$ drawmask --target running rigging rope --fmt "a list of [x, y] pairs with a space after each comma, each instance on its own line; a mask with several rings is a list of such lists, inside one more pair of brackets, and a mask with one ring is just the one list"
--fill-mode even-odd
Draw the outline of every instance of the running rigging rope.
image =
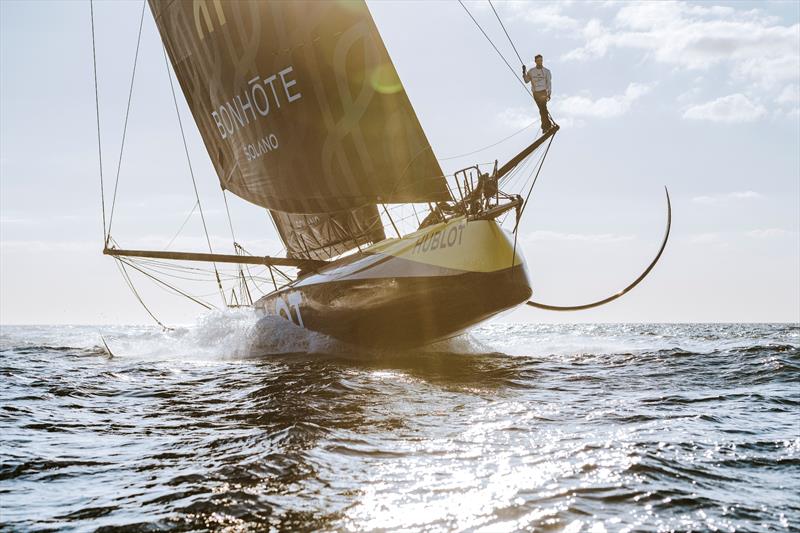
[[100, 175], [101, 205], [102, 212], [103, 234], [104, 247], [107, 240], [104, 184], [102, 154], [101, 135], [99, 111], [99, 95], [97, 75], [97, 68], [94, 19], [93, 10], [93, 0], [90, 0], [90, 11], [92, 39], [93, 68], [97, 126], [98, 152]]
[[121, 144], [113, 196], [112, 199], [112, 205], [108, 224], [106, 241], [110, 234], [114, 213], [119, 181], [122, 160], [129, 116], [137, 64], [140, 46], [143, 23], [146, 1], [143, 0], [138, 33], [136, 50], [134, 60], [128, 99], [124, 124]]
[[[213, 308], [210, 304], [205, 303], [156, 277], [150, 274], [141, 268], [137, 266], [131, 261], [125, 259], [119, 258], [119, 261], [133, 268], [154, 281], [163, 286], [191, 300], [209, 310]], [[131, 283], [131, 288], [144, 306], [144, 303], [136, 292]], [[155, 319], [151, 312], [151, 316]], [[159, 322], [159, 324], [164, 325]]]
[[195, 202], [192, 208], [178, 230], [170, 240], [168, 244], [165, 246], [164, 250], [168, 250], [171, 246], [175, 240], [180, 234], [194, 213], [198, 206], [198, 202]]
[[133, 284], [122, 260], [115, 258], [116, 259], [115, 263], [120, 271], [126, 283], [138, 301], [155, 322], [165, 330], [172, 330], [164, 325], [152, 312], [144, 302]]
[[[102, 212], [104, 233], [103, 240], [105, 249], [111, 240], [111, 229], [119, 181], [120, 172], [131, 102], [137, 62], [139, 53], [145, 6], [145, 1], [143, 0], [135, 54], [123, 131], [120, 153], [116, 175], [111, 211], [108, 220], [108, 225], [106, 222], [105, 201], [100, 121], [99, 112], [99, 92], [97, 74], [96, 44], [93, 5], [94, 1], [90, 0], [90, 11], [92, 38], [93, 67], [98, 143], [98, 152], [100, 169], [101, 208]], [[166, 331], [171, 329], [161, 322], [146, 305], [136, 289], [122, 261], [118, 260], [115, 262], [125, 282], [141, 305], [153, 320]]]
[[542, 167], [553, 141], [555, 134], [553, 134], [550, 139], [548, 143], [547, 147], [541, 158], [541, 162], [538, 167], [535, 176], [524, 201], [515, 225], [514, 232], [516, 233], [517, 228], [525, 209], [528, 205], [528, 201], [532, 192], [532, 190], [535, 185]]
[[527, 94], [532, 97], [532, 94], [522, 79], [518, 76], [516, 72], [486, 33], [461, 0], [458, 0], [459, 3], [469, 16], [500, 57], [515, 77], [520, 83]]
[[[193, 170], [180, 114], [176, 95], [165, 47], [162, 46], [167, 72], [176, 112], [188, 166], [193, 185], [198, 207], [208, 247], [209, 253], [213, 254], [213, 251], [205, 219]], [[215, 262], [212, 262], [217, 280], [218, 286], [223, 303], [223, 305], [227, 305], [225, 294]]]
[[237, 245], [237, 243], [232, 222], [232, 220], [229, 208], [225, 189], [222, 189], [222, 194], [223, 198], [230, 230], [234, 246], [235, 248]]
[[488, 149], [496, 146], [504, 142], [535, 125], [537, 121], [533, 121], [524, 127], [502, 139], [496, 142], [486, 146], [477, 149], [470, 152], [447, 157], [439, 158], [440, 161], [443, 161], [461, 158], [481, 152]]
[[488, 0], [488, 2], [506, 36], [513, 49], [519, 60], [524, 67], [525, 65], [518, 52], [504, 25], [493, 5], [491, 1], [492, 0]]
[[[241, 248], [236, 239], [232, 219], [227, 200], [226, 190], [223, 188], [221, 189], [228, 221], [234, 248], [238, 253]], [[247, 287], [242, 265], [238, 265], [238, 273], [242, 283], [242, 287], [240, 291], [246, 290], [251, 305], [252, 303], [249, 288]]]

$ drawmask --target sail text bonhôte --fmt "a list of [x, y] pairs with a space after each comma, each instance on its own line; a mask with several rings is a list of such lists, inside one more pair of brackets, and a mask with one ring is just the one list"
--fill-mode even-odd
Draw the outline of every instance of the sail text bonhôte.
[[[243, 91], [241, 95], [237, 95], [217, 107], [211, 114], [222, 139], [226, 139], [240, 128], [250, 124], [251, 120], [258, 120], [256, 113], [262, 117], [268, 116], [271, 109], [270, 92], [272, 97], [272, 103], [277, 108], [281, 108], [281, 98], [274, 82], [279, 78], [287, 103], [291, 103], [302, 98], [302, 94], [296, 88], [292, 89], [298, 82], [290, 77], [294, 70], [291, 65], [264, 79], [257, 75], [248, 81], [248, 88]], [[264, 87], [269, 86], [269, 91]]]

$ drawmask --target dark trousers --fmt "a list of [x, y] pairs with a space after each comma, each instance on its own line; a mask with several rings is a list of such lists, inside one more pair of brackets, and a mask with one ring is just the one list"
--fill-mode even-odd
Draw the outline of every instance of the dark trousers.
[[541, 118], [541, 125], [542, 131], [547, 131], [551, 126], [551, 122], [549, 118], [549, 114], [547, 108], [547, 100], [548, 96], [546, 91], [534, 91], [534, 99], [539, 109], [540, 114]]

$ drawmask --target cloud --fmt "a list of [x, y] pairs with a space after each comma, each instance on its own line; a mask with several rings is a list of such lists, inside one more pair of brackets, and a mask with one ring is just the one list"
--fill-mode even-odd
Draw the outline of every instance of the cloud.
[[541, 241], [577, 241], [599, 243], [612, 243], [630, 241], [635, 239], [635, 235], [622, 235], [606, 233], [604, 234], [587, 234], [565, 233], [543, 230], [533, 232], [526, 237], [526, 241], [530, 242]]
[[499, 9], [513, 19], [517, 18], [532, 23], [538, 30], [550, 31], [577, 30], [580, 26], [580, 20], [569, 16], [564, 13], [565, 3], [561, 2], [555, 3], [538, 2], [534, 3], [524, 2], [504, 2], [496, 4]]
[[780, 103], [792, 104], [795, 103], [800, 103], [800, 85], [794, 84], [786, 85], [777, 98], [776, 101]]
[[738, 93], [718, 98], [714, 100], [688, 108], [683, 114], [683, 118], [693, 120], [704, 120], [716, 122], [731, 123], [737, 123], [752, 122], [760, 118], [766, 114], [766, 110], [762, 105], [753, 102], [747, 97], [741, 93]]
[[[630, 83], [622, 94], [615, 95], [593, 99], [589, 94], [569, 95], [553, 100], [550, 107], [552, 111], [558, 118], [559, 124], [563, 126], [578, 127], [585, 125], [584, 119], [591, 118], [598, 118], [603, 119], [619, 117], [627, 113], [635, 102], [652, 90], [653, 84]], [[533, 105], [529, 107], [521, 107], [507, 108], [498, 114], [497, 118], [501, 123], [514, 128], [521, 129], [539, 121], [537, 108]]]
[[572, 60], [583, 61], [605, 56], [611, 44], [611, 40], [610, 35], [601, 22], [595, 18], [587, 22], [582, 31], [585, 41], [584, 46], [572, 50], [561, 56], [563, 60]]
[[628, 112], [635, 101], [651, 91], [652, 85], [631, 82], [622, 94], [606, 97], [602, 97], [595, 100], [588, 96], [580, 95], [567, 96], [563, 98], [555, 100], [552, 106], [553, 110], [559, 115], [570, 117], [611, 118], [620, 116]]
[[694, 87], [689, 89], [678, 95], [677, 100], [680, 103], [687, 103], [692, 100], [696, 97], [701, 93], [701, 89], [698, 87]]
[[725, 203], [731, 200], [757, 199], [763, 197], [762, 195], [754, 191], [749, 190], [747, 191], [740, 191], [725, 193], [719, 193], [711, 195], [697, 196], [692, 198], [692, 201], [696, 203], [707, 204], [718, 204]]
[[774, 239], [779, 238], [790, 235], [791, 233], [793, 233], [781, 228], [768, 228], [764, 229], [760, 229], [752, 230], [745, 233], [749, 237], [757, 239]]
[[497, 117], [500, 122], [514, 128], [521, 129], [539, 122], [539, 113], [535, 106], [525, 107], [508, 108], [499, 113]]
[[619, 9], [610, 28], [598, 20], [588, 20], [582, 31], [584, 45], [563, 55], [564, 59], [581, 61], [605, 56], [612, 49], [630, 49], [643, 51], [657, 62], [688, 69], [705, 69], [719, 64], [728, 66], [731, 78], [764, 88], [772, 88], [782, 83], [800, 78], [800, 24], [780, 25], [775, 18], [763, 15], [760, 11], [717, 6], [693, 5], [686, 2], [662, 1], [626, 4]]

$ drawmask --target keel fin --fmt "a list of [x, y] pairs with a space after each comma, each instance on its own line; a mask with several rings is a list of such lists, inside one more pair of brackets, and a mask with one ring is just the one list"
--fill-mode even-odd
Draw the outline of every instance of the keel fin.
[[594, 302], [586, 304], [574, 306], [558, 306], [540, 303], [533, 301], [527, 301], [526, 304], [536, 308], [553, 311], [575, 311], [588, 309], [601, 306], [617, 299], [627, 293], [635, 287], [648, 275], [658, 262], [667, 244], [671, 228], [671, 204], [669, 194], [665, 186], [665, 191], [667, 203], [667, 224], [665, 233], [663, 240], [656, 256], [645, 270], [641, 273], [639, 277], [626, 287], [614, 294], [604, 299]]

